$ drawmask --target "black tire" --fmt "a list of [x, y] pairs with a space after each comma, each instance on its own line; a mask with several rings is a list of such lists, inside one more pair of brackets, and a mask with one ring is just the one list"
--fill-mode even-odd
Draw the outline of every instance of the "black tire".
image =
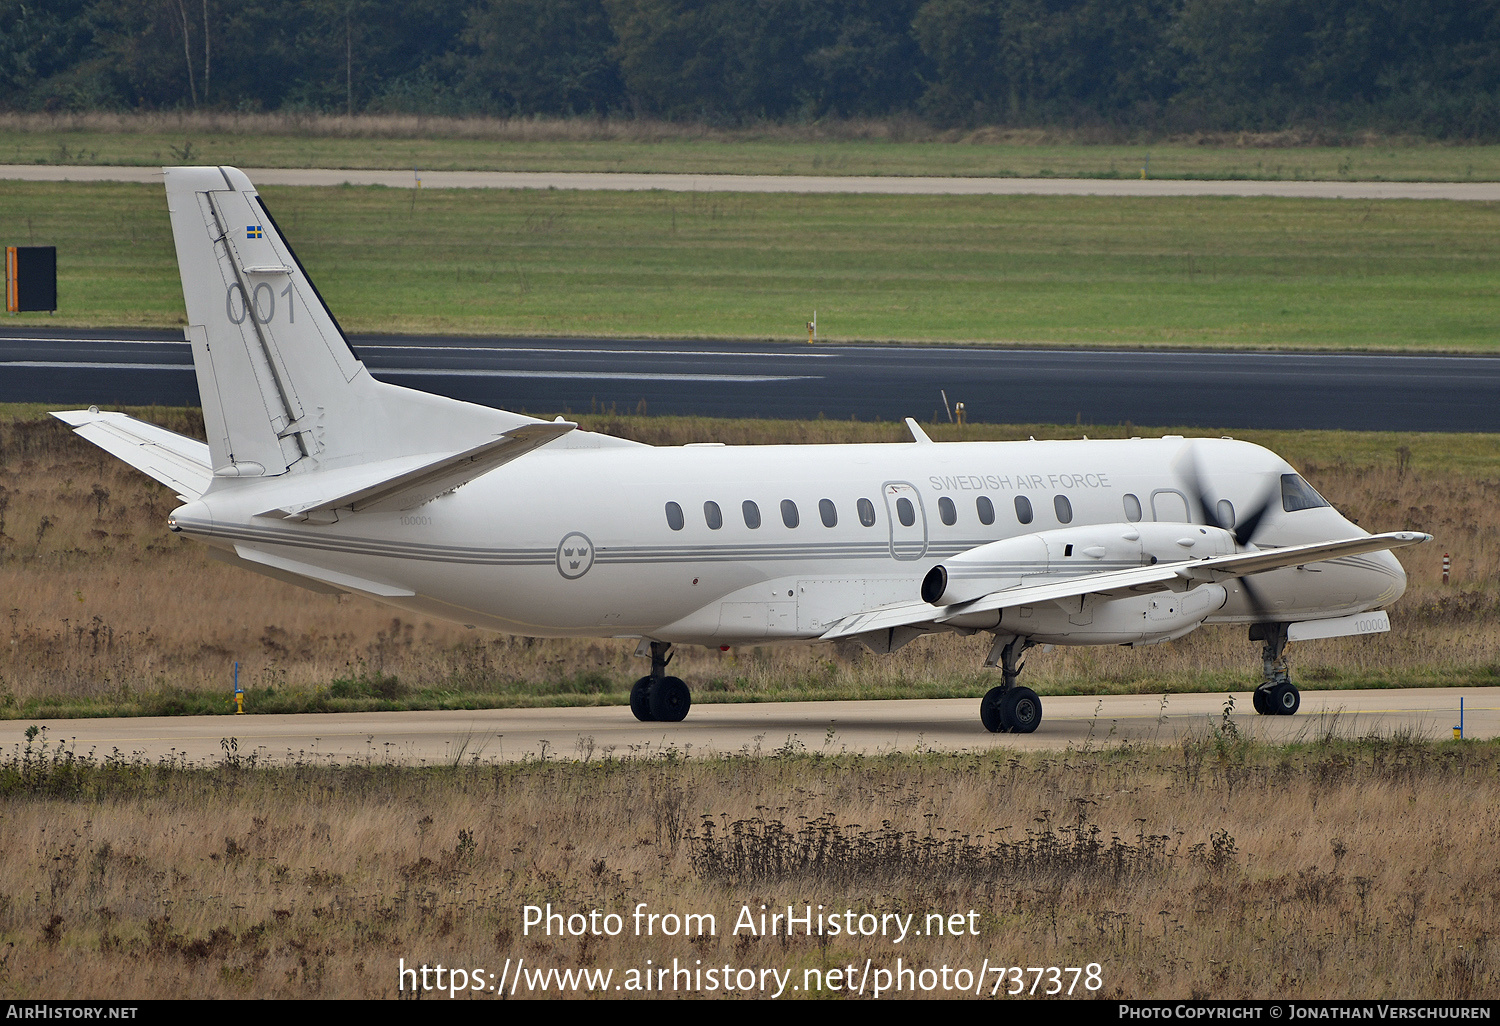
[[647, 676], [639, 679], [633, 686], [630, 695], [630, 708], [637, 721], [649, 722], [655, 719], [651, 711], [650, 700], [654, 678]]
[[987, 692], [981, 701], [980, 712], [981, 721], [986, 729], [992, 733], [999, 733], [1008, 732], [1008, 727], [1004, 722], [1001, 709], [1003, 697], [1005, 693], [1004, 688], [996, 687]]
[[1262, 688], [1257, 688], [1252, 695], [1252, 704], [1256, 713], [1263, 715], [1275, 715], [1275, 710], [1271, 704], [1269, 690]]
[[663, 677], [650, 688], [649, 704], [652, 719], [662, 722], [679, 722], [685, 718], [691, 706], [690, 688], [681, 679], [673, 677]]
[[1001, 703], [1002, 718], [1009, 726], [1011, 732], [1023, 734], [1028, 734], [1036, 730], [1042, 719], [1042, 706], [1038, 695], [1027, 687], [1014, 687], [1008, 691]]
[[1300, 706], [1300, 693], [1296, 687], [1288, 682], [1279, 685], [1272, 691], [1271, 698], [1274, 714], [1289, 716], [1296, 713]]

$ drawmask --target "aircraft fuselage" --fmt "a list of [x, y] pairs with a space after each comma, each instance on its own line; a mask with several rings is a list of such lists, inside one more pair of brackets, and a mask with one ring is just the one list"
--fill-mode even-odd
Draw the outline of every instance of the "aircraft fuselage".
[[[501, 631], [538, 636], [636, 636], [708, 644], [817, 638], [828, 624], [851, 611], [915, 599], [924, 574], [942, 560], [997, 540], [1071, 529], [1128, 530], [1133, 522], [1191, 525], [1194, 504], [1175, 466], [1185, 442], [1161, 439], [784, 446], [698, 446], [627, 449], [540, 449], [425, 505], [401, 512], [347, 516], [333, 523], [308, 523], [260, 514], [277, 484], [237, 481], [177, 510], [175, 528], [220, 547], [242, 545], [414, 593], [383, 597], [394, 606]], [[1393, 555], [1383, 551], [1258, 575], [1259, 614], [1236, 581], [1205, 622], [1249, 622], [1268, 609], [1283, 619], [1339, 616], [1382, 606], [1402, 594], [1406, 579]], [[1229, 440], [1192, 440], [1200, 460], [1212, 467], [1212, 495], [1243, 511], [1264, 500], [1293, 468], [1261, 446]], [[1363, 534], [1330, 506], [1286, 512], [1276, 501], [1255, 539], [1261, 548]], [[1026, 576], [1028, 582], [1114, 567], [1086, 557], [1080, 542], [1078, 556], [1055, 559]], [[1100, 643], [1082, 630], [1077, 643]]]

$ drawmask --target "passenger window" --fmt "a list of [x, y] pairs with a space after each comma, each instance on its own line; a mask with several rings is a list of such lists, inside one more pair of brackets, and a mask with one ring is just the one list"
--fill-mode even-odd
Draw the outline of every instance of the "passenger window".
[[1034, 517], [1032, 505], [1027, 497], [1023, 496], [1016, 496], [1014, 502], [1017, 519], [1020, 524], [1025, 525], [1032, 523]]
[[707, 525], [711, 530], [718, 530], [722, 528], [723, 522], [722, 512], [718, 504], [713, 501], [706, 501], [704, 504], [704, 514]]
[[956, 522], [956, 508], [952, 499], [946, 496], [939, 497], [938, 504], [940, 517], [944, 525], [953, 526]]
[[910, 499], [902, 497], [897, 500], [896, 506], [898, 518], [901, 524], [906, 527], [910, 527], [914, 525], [915, 521], [915, 514], [914, 507]]
[[987, 496], [979, 496], [976, 501], [976, 506], [979, 519], [981, 523], [986, 526], [992, 525], [995, 520], [995, 510], [992, 502]]
[[836, 508], [832, 500], [825, 498], [819, 501], [819, 511], [821, 520], [824, 526], [831, 529], [837, 525], [838, 519]]
[[1071, 522], [1073, 515], [1070, 500], [1065, 496], [1060, 494], [1055, 496], [1054, 501], [1054, 509], [1058, 522], [1062, 524], [1067, 524]]
[[783, 521], [787, 528], [795, 528], [799, 525], [800, 521], [798, 510], [794, 501], [789, 499], [783, 499], [780, 505], [780, 509]]
[[1216, 506], [1218, 526], [1227, 530], [1231, 530], [1235, 527], [1236, 515], [1233, 505], [1228, 499], [1220, 499]]
[[857, 503], [857, 508], [860, 521], [863, 526], [868, 527], [873, 526], [876, 521], [876, 515], [875, 508], [871, 500], [864, 498], [860, 498]]
[[747, 500], [742, 503], [742, 511], [746, 527], [750, 529], [758, 529], [761, 525], [761, 515], [757, 504], [753, 501]]
[[685, 525], [685, 520], [683, 511], [681, 507], [677, 502], [666, 502], [665, 510], [667, 522], [670, 528], [674, 531], [681, 531]]
[[1136, 495], [1127, 493], [1123, 497], [1123, 502], [1126, 519], [1130, 522], [1138, 522], [1142, 519], [1143, 513], [1141, 502]]

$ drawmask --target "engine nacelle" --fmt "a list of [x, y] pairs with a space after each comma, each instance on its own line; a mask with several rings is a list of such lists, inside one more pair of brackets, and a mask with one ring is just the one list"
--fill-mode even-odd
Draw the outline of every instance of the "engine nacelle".
[[1191, 632], [1227, 602], [1227, 590], [1221, 584], [1202, 584], [1182, 593], [1167, 591], [1111, 598], [1090, 596], [1002, 609], [995, 630], [1025, 636], [1042, 643], [1065, 645], [1147, 645], [1171, 640]]
[[1238, 550], [1233, 534], [1220, 528], [1191, 524], [1150, 522], [1085, 526], [1034, 533], [981, 545], [950, 558], [929, 571], [922, 584], [921, 598], [939, 607], [963, 602], [1026, 584], [1035, 585], [1088, 574], [1232, 553]]

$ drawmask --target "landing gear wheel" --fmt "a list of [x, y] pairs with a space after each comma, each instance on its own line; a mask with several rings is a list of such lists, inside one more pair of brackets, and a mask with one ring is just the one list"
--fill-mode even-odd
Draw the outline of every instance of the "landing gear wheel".
[[1295, 714], [1300, 706], [1300, 693], [1296, 687], [1289, 683], [1283, 683], [1276, 686], [1270, 694], [1270, 703], [1275, 714], [1289, 716]]
[[1274, 715], [1276, 710], [1272, 707], [1269, 689], [1263, 688], [1256, 688], [1252, 695], [1252, 704], [1256, 713], [1263, 715]]
[[679, 722], [685, 718], [691, 706], [691, 691], [683, 680], [673, 677], [664, 677], [655, 681], [649, 689], [649, 705], [652, 720], [664, 722]]
[[1008, 725], [1010, 732], [1028, 734], [1036, 730], [1042, 719], [1042, 706], [1039, 698], [1035, 692], [1028, 688], [1016, 686], [1008, 690], [1000, 702], [1001, 720]]
[[650, 700], [654, 678], [650, 676], [640, 678], [633, 686], [630, 695], [630, 709], [637, 720], [647, 722], [654, 720], [650, 706]]
[[1003, 721], [1001, 710], [1005, 689], [1001, 687], [996, 687], [988, 691], [981, 701], [980, 718], [985, 728], [992, 733], [1008, 732], [1009, 728]]
[[1285, 623], [1266, 622], [1252, 625], [1250, 629], [1250, 641], [1262, 640], [1263, 682], [1254, 694], [1254, 705], [1257, 712], [1268, 715], [1294, 715], [1300, 706], [1300, 692], [1291, 682], [1286, 656], [1289, 637], [1289, 625]]

